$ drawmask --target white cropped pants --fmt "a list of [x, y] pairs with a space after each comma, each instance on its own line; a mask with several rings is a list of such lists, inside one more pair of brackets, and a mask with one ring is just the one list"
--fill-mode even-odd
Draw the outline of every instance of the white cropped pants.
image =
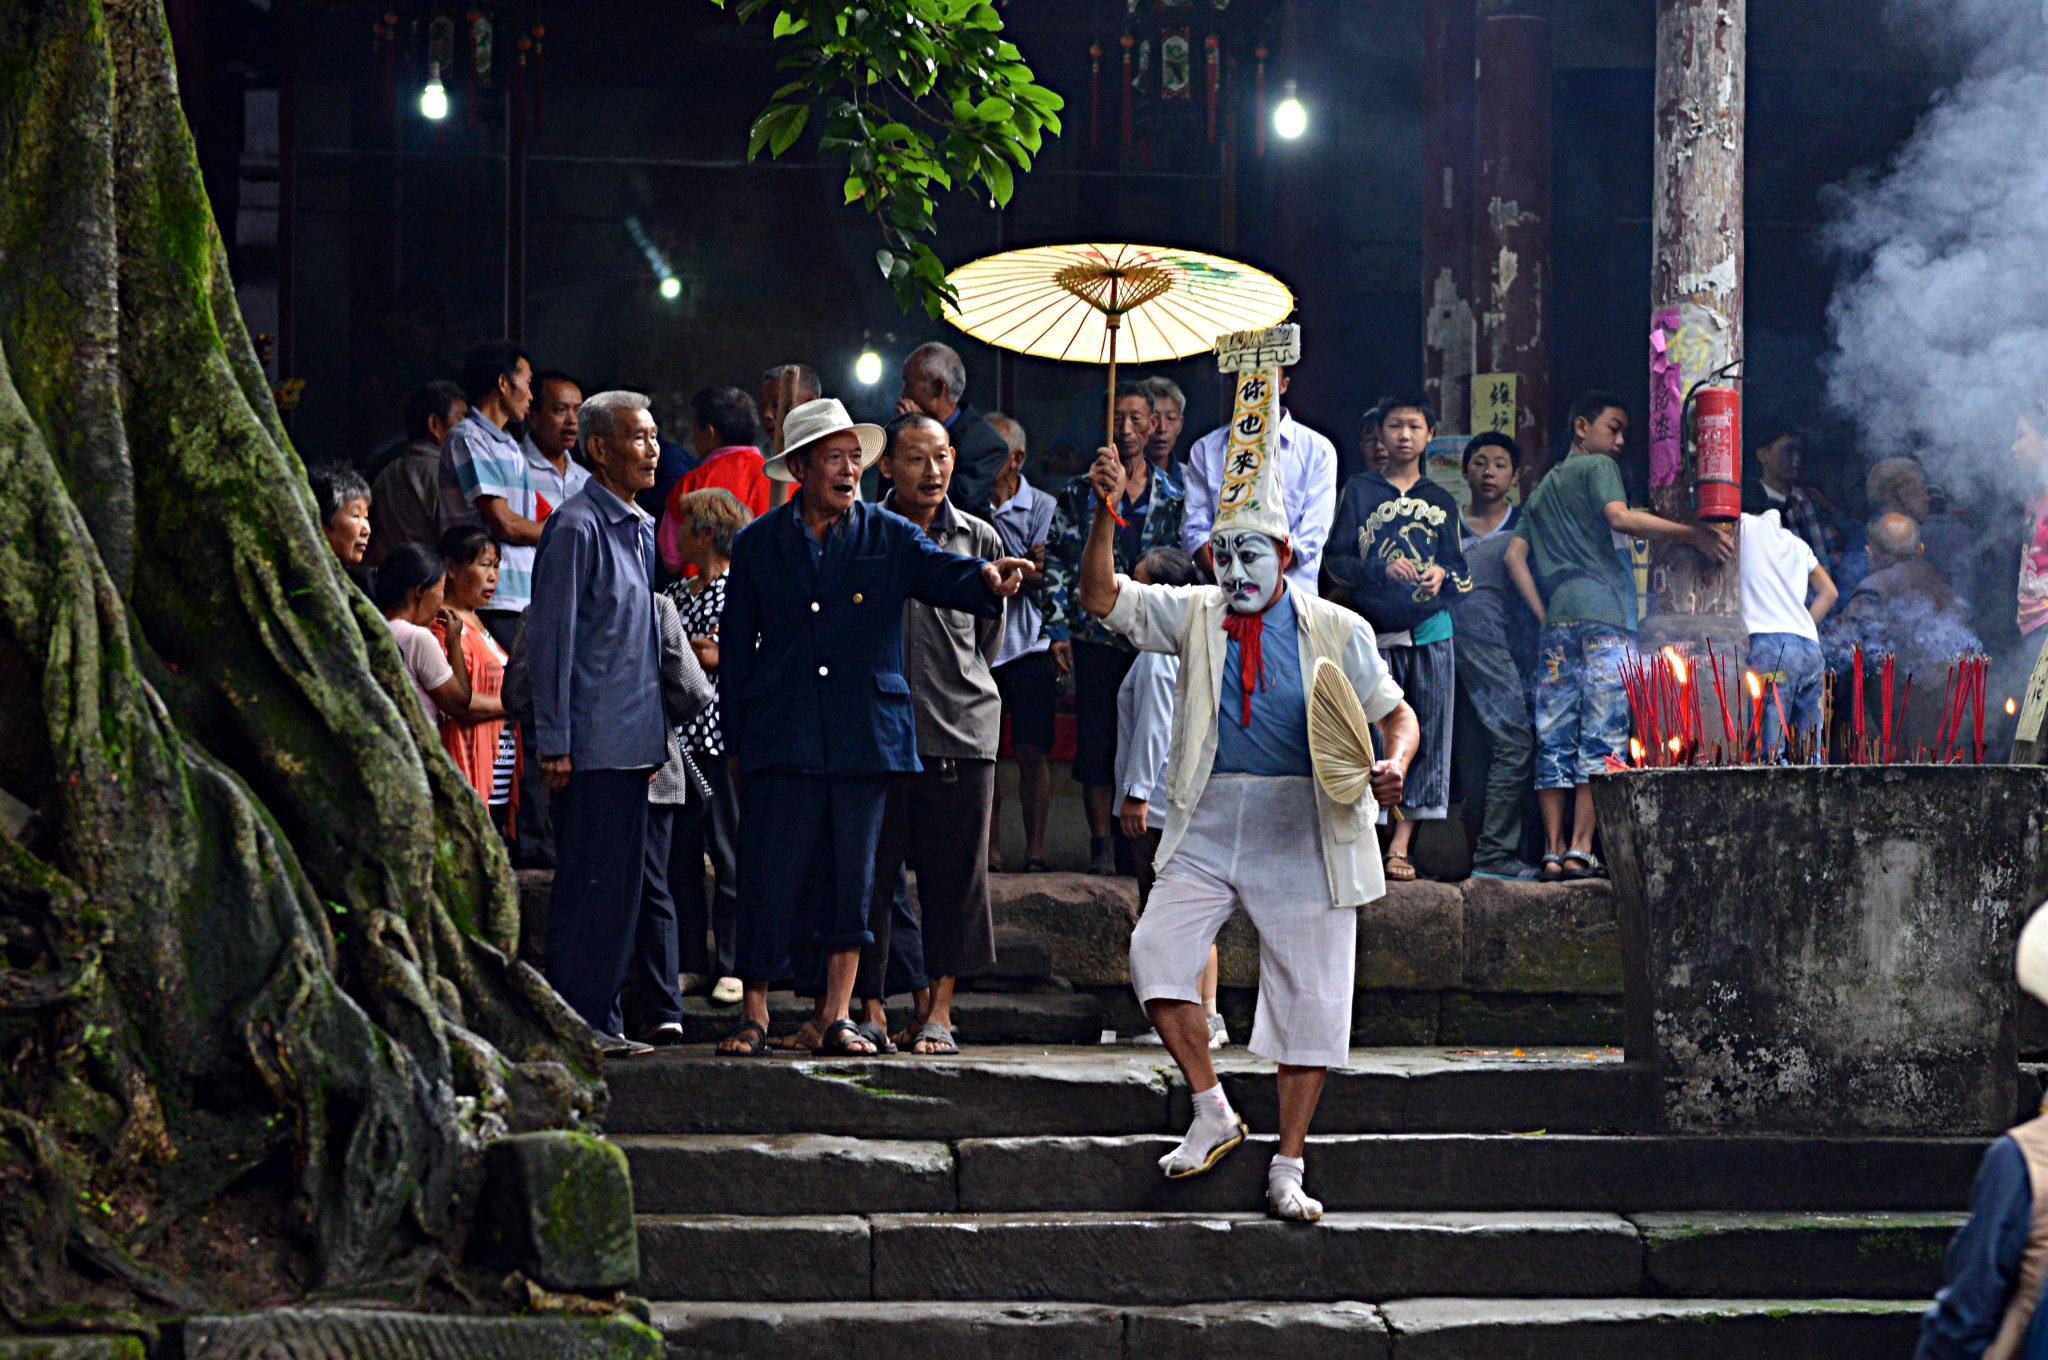
[[1138, 998], [1200, 1002], [1198, 983], [1214, 939], [1237, 905], [1242, 903], [1260, 936], [1259, 1006], [1249, 1048], [1260, 1057], [1288, 1065], [1337, 1066], [1348, 1057], [1356, 957], [1356, 911], [1333, 907], [1322, 855], [1313, 782], [1310, 778], [1213, 774], [1203, 792], [1185, 837], [1161, 872], [1131, 940], [1131, 971]]

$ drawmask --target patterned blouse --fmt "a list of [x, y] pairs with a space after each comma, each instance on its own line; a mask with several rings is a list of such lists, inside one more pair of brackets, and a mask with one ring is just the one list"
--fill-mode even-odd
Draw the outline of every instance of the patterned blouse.
[[[717, 637], [725, 600], [726, 574], [722, 573], [701, 591], [692, 591], [685, 581], [672, 582], [665, 590], [676, 605], [688, 638]], [[707, 667], [704, 671], [713, 684], [714, 697], [709, 707], [679, 730], [683, 748], [694, 755], [719, 756], [725, 755], [719, 703], [716, 697], [717, 669]]]

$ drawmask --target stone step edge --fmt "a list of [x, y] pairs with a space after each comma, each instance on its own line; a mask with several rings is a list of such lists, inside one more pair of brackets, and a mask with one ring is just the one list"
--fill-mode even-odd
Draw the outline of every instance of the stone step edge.
[[864, 1342], [913, 1344], [921, 1330], [931, 1340], [984, 1343], [990, 1331], [1046, 1333], [1046, 1355], [1119, 1357], [1184, 1353], [1188, 1329], [1237, 1340], [1227, 1355], [1268, 1355], [1262, 1344], [1286, 1340], [1289, 1332], [1326, 1335], [1336, 1330], [1379, 1340], [1370, 1352], [1399, 1360], [1405, 1348], [1471, 1331], [1494, 1334], [1510, 1329], [1525, 1336], [1625, 1329], [1647, 1322], [1669, 1327], [1726, 1329], [1730, 1324], [1874, 1320], [1906, 1332], [1928, 1304], [1925, 1300], [1592, 1298], [1561, 1300], [1500, 1299], [1442, 1296], [1385, 1302], [1239, 1303], [1153, 1306], [1047, 1302], [869, 1301], [826, 1303], [654, 1303], [651, 1322], [669, 1339], [672, 1356], [698, 1330], [719, 1341], [744, 1343], [736, 1329], [758, 1323], [769, 1349], [744, 1354], [774, 1355], [777, 1342], [803, 1330], [844, 1338], [854, 1328]]

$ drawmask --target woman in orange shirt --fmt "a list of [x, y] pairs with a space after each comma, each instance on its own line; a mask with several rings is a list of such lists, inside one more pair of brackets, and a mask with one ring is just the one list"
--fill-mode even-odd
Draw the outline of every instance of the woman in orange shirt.
[[509, 833], [516, 810], [519, 758], [516, 724], [506, 722], [500, 695], [507, 658], [482, 623], [476, 611], [487, 606], [497, 587], [499, 549], [486, 530], [479, 526], [457, 526], [444, 533], [437, 548], [446, 564], [446, 607], [461, 620], [463, 649], [473, 698], [468, 712], [460, 717], [443, 717], [439, 729], [443, 746], [490, 809], [493, 822]]

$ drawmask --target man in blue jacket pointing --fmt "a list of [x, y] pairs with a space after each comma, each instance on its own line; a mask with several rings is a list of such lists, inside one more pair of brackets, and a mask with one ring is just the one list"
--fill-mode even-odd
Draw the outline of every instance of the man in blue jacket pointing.
[[848, 1017], [860, 948], [869, 942], [868, 900], [889, 775], [921, 772], [909, 685], [903, 675], [901, 625], [905, 600], [998, 619], [1030, 563], [1013, 557], [990, 562], [943, 552], [903, 516], [857, 500], [858, 478], [884, 447], [879, 426], [852, 423], [840, 402], [826, 397], [796, 407], [784, 417], [785, 451], [764, 465], [768, 477], [799, 484], [791, 501], [751, 523], [735, 540], [720, 634], [720, 694], [727, 749], [742, 780], [736, 968], [745, 985], [743, 1020], [718, 1048], [723, 1055], [756, 1057], [766, 1052], [768, 984], [788, 972], [793, 940], [825, 956], [826, 991], [821, 1056], [861, 1056], [875, 1051]]

